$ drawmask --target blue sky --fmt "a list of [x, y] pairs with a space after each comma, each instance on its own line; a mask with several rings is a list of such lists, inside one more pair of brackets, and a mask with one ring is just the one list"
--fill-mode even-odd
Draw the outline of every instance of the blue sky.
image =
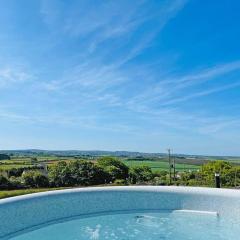
[[182, 0], [97, 1], [50, 0], [52, 1], [12, 0], [0, 2], [0, 149], [23, 149], [21, 148], [100, 150], [126, 150], [152, 152], [165, 152], [168, 147], [179, 153], [223, 155], [240, 155], [240, 49], [239, 45], [240, 37], [240, 2], [224, 0], [220, 1]]

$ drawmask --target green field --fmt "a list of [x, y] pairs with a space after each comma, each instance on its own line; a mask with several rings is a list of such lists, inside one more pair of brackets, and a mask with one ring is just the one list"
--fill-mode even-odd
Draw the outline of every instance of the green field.
[[[169, 169], [169, 165], [168, 162], [164, 161], [136, 161], [138, 160], [132, 161], [125, 160], [123, 161], [127, 166], [131, 167], [136, 166], [143, 166], [141, 165], [149, 166], [152, 170], [153, 171], [167, 170]], [[200, 166], [188, 164], [182, 164], [176, 163], [176, 169], [177, 171], [181, 171], [196, 170], [200, 168]]]
[[50, 165], [56, 162], [61, 161], [67, 161], [76, 160], [76, 158], [72, 157], [63, 157], [49, 156], [45, 157], [45, 156], [43, 157], [37, 157], [37, 161], [33, 162], [31, 158], [32, 157], [12, 157], [11, 160], [1, 160], [0, 163], [0, 172], [1, 170], [4, 171], [9, 170], [15, 168], [25, 168], [29, 167], [36, 166], [41, 163], [45, 163], [48, 165]]
[[16, 168], [29, 167], [33, 166], [31, 165], [23, 165], [9, 164], [7, 165], [3, 164], [1, 165], [0, 166], [0, 170], [9, 170], [14, 168], [18, 169]]
[[[8, 170], [13, 168], [30, 167], [35, 165], [35, 167], [39, 163], [43, 162], [49, 165], [53, 164], [54, 162], [61, 161], [70, 161], [75, 159], [73, 158], [63, 158], [46, 157], [42, 158], [38, 158], [38, 160], [36, 163], [32, 164], [29, 158], [25, 158], [23, 159], [19, 158], [15, 158], [10, 160], [0, 162], [0, 170]], [[169, 166], [168, 161], [164, 160], [145, 160], [141, 161], [137, 160], [123, 160], [123, 161], [126, 165], [130, 167], [135, 166], [139, 166], [144, 165], [148, 166], [154, 171], [164, 170], [168, 170]], [[195, 170], [199, 169], [201, 165], [194, 164], [176, 163], [176, 170], [178, 171], [182, 171]]]
[[[36, 166], [40, 163], [44, 163], [48, 165], [54, 164], [59, 161], [70, 161], [79, 159], [83, 159], [81, 157], [67, 156], [55, 156], [51, 155], [45, 156], [36, 156], [12, 156], [10, 160], [4, 160], [0, 161], [0, 171], [8, 170], [14, 168], [18, 168]], [[160, 158], [154, 157], [156, 158], [139, 158], [141, 159], [133, 158], [121, 158], [124, 163], [129, 166], [138, 166], [145, 165], [150, 167], [154, 171], [165, 170], [169, 170], [168, 158]], [[179, 171], [197, 170], [204, 164], [210, 161], [218, 160], [215, 158], [207, 158], [203, 159], [199, 158], [184, 158], [176, 157], [176, 170]], [[221, 159], [228, 161], [233, 164], [239, 165], [240, 161], [237, 157], [232, 159]], [[98, 159], [89, 158], [90, 161], [95, 161]], [[37, 161], [33, 161], [35, 157]]]
[[50, 191], [57, 190], [67, 189], [62, 187], [63, 188], [44, 188], [28, 189], [11, 190], [1, 190], [0, 193], [0, 199], [16, 196], [28, 194], [40, 192]]
[[[14, 168], [29, 167], [38, 165], [40, 163], [45, 163], [49, 165], [59, 161], [69, 161], [78, 159], [79, 158], [69, 157], [71, 156], [66, 157], [54, 156], [38, 156], [36, 157], [37, 161], [33, 161], [33, 157], [23, 156], [13, 156], [12, 155], [11, 160], [6, 160], [0, 161], [0, 170], [8, 170]], [[167, 159], [156, 159], [158, 158], [152, 159], [140, 159], [142, 160], [134, 159], [126, 159], [126, 158], [122, 160], [125, 164], [131, 167], [132, 166], [146, 165], [150, 167], [153, 171], [166, 170], [170, 169], [169, 168], [168, 161]], [[199, 169], [203, 162], [199, 162], [194, 160], [187, 160], [189, 161], [178, 159], [177, 163], [176, 164], [176, 170], [179, 171], [195, 170]]]

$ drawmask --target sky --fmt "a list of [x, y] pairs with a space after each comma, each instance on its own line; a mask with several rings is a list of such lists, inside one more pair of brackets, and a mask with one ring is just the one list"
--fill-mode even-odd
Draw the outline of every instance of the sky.
[[0, 149], [13, 149], [92, 150], [122, 150], [148, 152], [165, 152], [168, 147], [176, 153], [216, 155], [240, 155], [240, 26], [240, 2], [236, 0], [209, 1], [195, 0], [131, 0], [104, 0], [41, 0], [12, 0], [6, 1], [0, 0]]

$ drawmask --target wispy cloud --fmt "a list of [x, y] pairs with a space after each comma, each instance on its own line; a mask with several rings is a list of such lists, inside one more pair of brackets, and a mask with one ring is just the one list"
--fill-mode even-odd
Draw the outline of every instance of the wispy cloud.
[[[86, 12], [84, 2], [77, 8], [72, 5], [64, 16], [64, 22], [60, 21], [58, 27], [68, 34], [78, 37], [84, 36], [83, 42], [90, 43], [90, 47], [94, 46], [94, 50], [97, 45], [112, 38], [116, 38], [116, 42], [111, 42], [110, 46], [105, 46], [104, 51], [98, 52], [96, 55], [83, 49], [83, 57], [79, 58], [82, 63], [69, 67], [65, 68], [60, 78], [42, 82], [40, 84], [42, 88], [52, 91], [59, 91], [71, 88], [77, 89], [84, 92], [86, 97], [91, 95], [95, 98], [95, 93], [101, 94], [105, 96], [111, 96], [116, 100], [117, 96], [113, 93], [109, 94], [107, 90], [126, 84], [134, 82], [137, 77], [136, 69], [129, 65], [128, 62], [143, 52], [151, 43], [155, 37], [165, 26], [185, 5], [187, 1], [183, 0], [177, 0], [173, 1], [164, 1], [158, 5], [158, 9], [154, 9], [154, 6], [148, 6], [145, 1], [139, 1], [136, 3], [125, 1], [120, 5], [116, 2], [100, 2], [97, 12], [94, 5]], [[53, 14], [53, 18], [52, 23], [55, 23], [56, 13], [62, 10], [60, 6], [50, 4], [44, 1], [42, 12], [44, 18], [47, 18], [47, 22], [52, 21], [49, 15]], [[153, 21], [149, 29], [140, 34], [138, 32], [148, 21]], [[127, 49], [122, 52], [120, 56], [112, 57], [116, 47], [121, 51], [124, 45]], [[136, 39], [131, 37], [136, 33], [140, 36]], [[152, 15], [148, 14], [152, 7]]]
[[222, 84], [216, 87], [207, 89], [200, 91], [195, 92], [190, 88], [197, 85], [202, 84], [205, 82], [216, 81], [219, 77], [223, 77], [227, 75], [240, 70], [240, 60], [232, 62], [203, 69], [194, 73], [186, 74], [173, 77], [165, 77], [164, 79], [160, 79], [157, 83], [152, 85], [141, 93], [135, 96], [128, 102], [129, 106], [140, 103], [145, 104], [152, 104], [156, 102], [162, 106], [167, 105], [174, 104], [192, 99], [194, 98], [201, 97], [216, 93], [222, 91], [228, 90], [235, 87], [239, 87], [240, 81], [236, 81], [235, 83], [226, 84]]
[[[185, 19], [191, 7], [181, 15], [181, 11], [188, 2], [184, 0], [148, 1], [144, 0], [134, 1], [76, 1], [42, 0], [40, 10], [38, 4], [33, 4], [35, 11], [33, 15], [35, 21], [28, 36], [28, 29], [20, 36], [14, 32], [13, 39], [19, 39], [20, 42], [18, 46], [5, 42], [9, 50], [9, 60], [0, 66], [0, 88], [13, 87], [8, 95], [5, 90], [1, 98], [1, 105], [10, 103], [11, 107], [0, 108], [0, 120], [6, 124], [23, 124], [27, 126], [48, 126], [51, 132], [52, 126], [72, 129], [91, 130], [112, 133], [139, 135], [144, 140], [149, 136], [162, 137], [180, 132], [179, 136], [191, 135], [204, 136], [217, 134], [239, 126], [238, 112], [228, 115], [222, 111], [212, 111], [211, 107], [195, 109], [194, 103], [201, 105], [201, 99], [211, 96], [213, 105], [218, 103], [218, 93], [232, 90], [240, 87], [239, 75], [240, 71], [240, 60], [224, 62], [224, 59], [192, 62], [187, 58], [182, 66], [177, 64], [181, 61], [181, 53], [189, 48], [178, 49], [179, 45], [174, 43], [171, 39], [176, 36], [173, 25], [177, 22], [179, 27], [182, 19]], [[21, 59], [27, 65], [11, 64], [11, 59]], [[14, 26], [14, 30], [24, 28], [22, 24]], [[38, 34], [35, 34], [35, 26], [38, 26]], [[30, 47], [20, 49], [24, 45]], [[173, 45], [173, 50], [167, 47]], [[39, 50], [36, 43], [40, 44]]]
[[124, 132], [130, 134], [138, 134], [140, 129], [135, 126], [130, 126], [129, 124], [119, 123], [112, 123], [110, 126], [106, 121], [106, 117], [102, 116], [90, 115], [82, 116], [67, 116], [63, 114], [51, 115], [50, 114], [46, 115], [41, 114], [37, 115], [29, 114], [24, 114], [13, 112], [1, 107], [0, 110], [0, 118], [12, 122], [20, 124], [29, 124], [41, 126], [52, 125], [61, 127], [65, 126], [69, 127], [70, 126], [74, 127], [87, 129], [104, 132], [104, 131], [111, 132]]
[[169, 105], [178, 103], [190, 100], [195, 98], [207, 96], [216, 93], [221, 92], [227, 90], [234, 89], [232, 88], [240, 87], [240, 82], [236, 82], [236, 83], [229, 84], [218, 87], [212, 88], [207, 90], [201, 91], [195, 93], [180, 97], [172, 99], [172, 100], [167, 101], [160, 105]]
[[177, 77], [171, 79], [167, 79], [162, 82], [166, 83], [177, 83], [181, 84], [190, 82], [192, 84], [199, 84], [199, 82], [211, 80], [219, 76], [238, 70], [240, 70], [240, 61], [235, 61], [233, 62], [229, 62], [224, 64], [220, 64], [215, 66], [206, 68], [191, 74], [188, 74], [183, 76]]
[[22, 83], [26, 81], [27, 81], [32, 78], [32, 75], [31, 75], [21, 67], [12, 66], [14, 67], [5, 66], [7, 67], [4, 67], [0, 68], [0, 87], [6, 87], [13, 84]]
[[69, 37], [78, 38], [82, 39], [87, 45], [88, 53], [93, 52], [102, 43], [113, 39], [117, 42], [112, 42], [111, 45], [115, 43], [118, 48], [123, 45], [127, 45], [132, 39], [130, 38], [149, 22], [154, 22], [142, 36], [139, 35], [139, 40], [133, 42], [134, 46], [129, 49], [127, 59], [129, 60], [141, 52], [153, 39], [156, 35], [186, 4], [187, 0], [161, 1], [154, 5], [154, 4], [143, 0], [135, 2], [129, 1], [121, 1], [121, 3], [114, 1], [96, 1], [92, 2], [84, 1], [74, 1], [66, 5], [58, 3], [60, 1], [51, 1], [51, 2], [43, 0], [40, 12], [41, 12], [43, 20], [54, 32], [58, 31], [59, 33]]

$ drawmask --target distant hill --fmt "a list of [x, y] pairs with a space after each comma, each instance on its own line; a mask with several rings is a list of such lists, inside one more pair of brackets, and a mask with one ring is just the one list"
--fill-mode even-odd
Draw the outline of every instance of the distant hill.
[[[148, 153], [142, 152], [120, 151], [114, 151], [92, 150], [49, 150], [31, 149], [28, 149], [24, 150], [0, 150], [0, 154], [10, 155], [33, 156], [39, 155], [40, 156], [50, 156], [48, 155], [57, 156], [65, 156], [63, 157], [72, 156], [93, 156], [91, 157], [108, 156], [122, 157], [133, 158], [166, 158], [168, 154], [164, 153]], [[239, 160], [240, 158], [240, 157], [230, 156], [215, 156], [195, 155], [179, 154], [175, 154], [173, 155], [180, 159], [197, 160], [217, 160], [226, 160], [231, 161]]]
[[27, 156], [36, 155], [45, 155], [66, 156], [107, 156], [126, 157], [152, 157], [165, 156], [165, 154], [159, 153], [144, 153], [140, 152], [120, 151], [112, 151], [92, 150], [46, 150], [32, 149], [29, 149], [25, 150], [0, 150], [0, 153], [6, 154], [23, 155]]

